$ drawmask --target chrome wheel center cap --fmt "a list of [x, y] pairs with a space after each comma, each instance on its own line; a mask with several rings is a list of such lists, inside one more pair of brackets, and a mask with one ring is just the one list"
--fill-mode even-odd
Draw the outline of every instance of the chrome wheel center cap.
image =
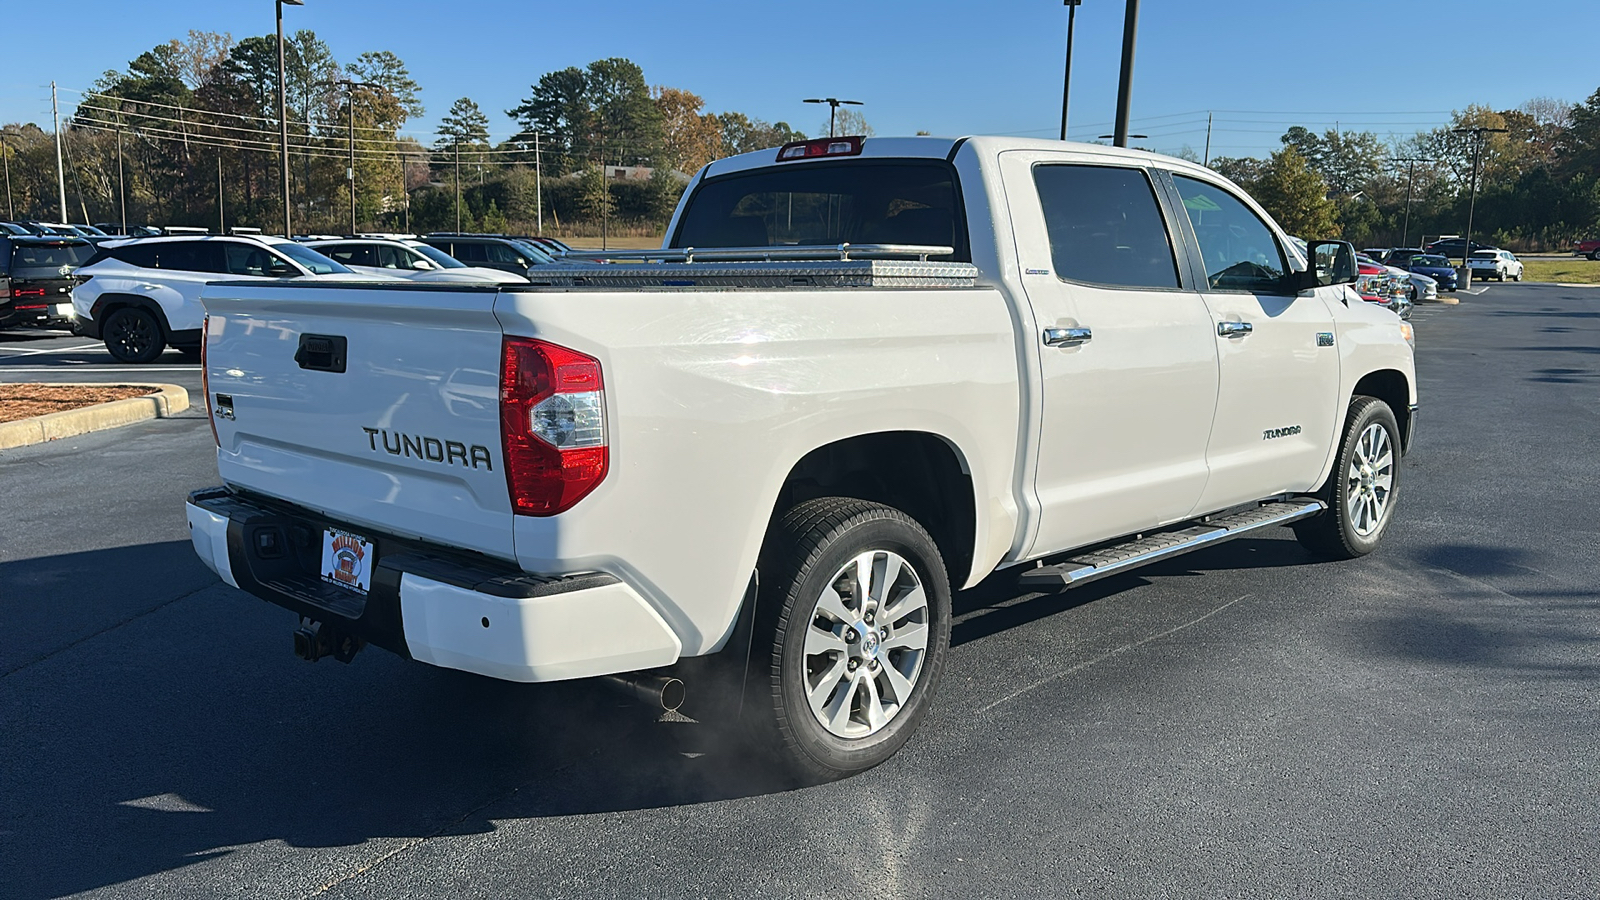
[[862, 656], [869, 658], [874, 657], [879, 647], [879, 638], [876, 631], [870, 628], [863, 628], [861, 632], [862, 636], [860, 645]]

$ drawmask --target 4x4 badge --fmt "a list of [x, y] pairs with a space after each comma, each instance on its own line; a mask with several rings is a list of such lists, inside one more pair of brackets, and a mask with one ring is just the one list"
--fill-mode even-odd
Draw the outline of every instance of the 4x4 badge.
[[1330, 347], [1334, 345], [1334, 337], [1333, 333], [1327, 332], [1320, 332], [1316, 334], [1317, 346], [1322, 347]]

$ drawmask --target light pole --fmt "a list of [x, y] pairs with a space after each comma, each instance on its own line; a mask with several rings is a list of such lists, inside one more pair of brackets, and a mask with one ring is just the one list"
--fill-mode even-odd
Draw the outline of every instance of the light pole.
[[831, 98], [818, 98], [806, 99], [802, 102], [819, 104], [824, 103], [830, 105], [830, 138], [835, 136], [835, 116], [838, 107], [842, 105], [864, 105], [861, 101], [845, 100], [829, 97]]
[[276, 18], [278, 76], [280, 119], [280, 140], [284, 237], [292, 239], [290, 193], [289, 147], [288, 143], [286, 82], [283, 28], [283, 5], [304, 6], [304, 0], [275, 0]]
[[1469, 203], [1469, 214], [1463, 249], [1463, 265], [1458, 280], [1463, 287], [1470, 286], [1471, 272], [1468, 263], [1471, 253], [1471, 240], [1479, 164], [1484, 135], [1491, 133], [1508, 133], [1508, 128], [1494, 128], [1482, 126], [1452, 129], [1454, 133], [1473, 135], [1474, 145]]
[[1131, 93], [1139, 0], [1126, 0], [1126, 7], [1122, 54], [1115, 127], [1114, 146], [1127, 147], [1131, 102]]
[[1408, 184], [1401, 247], [1408, 247], [1409, 223], [1409, 215], [1411, 206], [1414, 181], [1414, 167], [1416, 162], [1429, 162], [1428, 158], [1416, 157], [1395, 157], [1393, 162], [1404, 162], [1408, 164]]
[[1060, 137], [1063, 142], [1067, 139], [1068, 105], [1070, 90], [1075, 13], [1082, 0], [1063, 0], [1064, 4], [1068, 9], [1068, 21], [1066, 37], [1065, 69], [1064, 73]]

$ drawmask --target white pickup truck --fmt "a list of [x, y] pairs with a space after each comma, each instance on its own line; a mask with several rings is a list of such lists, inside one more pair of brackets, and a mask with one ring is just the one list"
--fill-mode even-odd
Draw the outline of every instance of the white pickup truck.
[[905, 742], [930, 704], [948, 653], [952, 592], [1002, 572], [1029, 589], [1056, 590], [1285, 523], [1320, 557], [1356, 557], [1374, 549], [1390, 521], [1417, 406], [1409, 325], [1348, 291], [1357, 269], [1350, 244], [1315, 241], [1304, 255], [1250, 198], [1207, 168], [1147, 153], [1046, 141], [976, 138], [827, 138], [711, 162], [690, 183], [660, 249], [548, 267], [548, 283], [513, 286], [218, 282], [205, 289], [204, 372], [223, 486], [191, 494], [186, 509], [196, 551], [226, 582], [298, 613], [297, 653], [347, 660], [367, 642], [419, 661], [519, 682], [624, 675], [641, 691], [676, 685], [737, 717], [786, 764], [811, 777], [838, 777], [879, 763]]

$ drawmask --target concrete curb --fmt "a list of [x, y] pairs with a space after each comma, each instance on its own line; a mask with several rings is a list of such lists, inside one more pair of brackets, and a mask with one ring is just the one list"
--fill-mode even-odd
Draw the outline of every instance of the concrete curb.
[[[189, 408], [189, 394], [183, 387], [171, 384], [119, 383], [134, 387], [146, 387], [155, 392], [149, 395], [102, 403], [77, 409], [52, 413], [0, 424], [0, 450], [14, 448], [122, 426], [150, 419], [170, 417]], [[50, 382], [50, 386], [106, 386], [107, 383], [72, 383]]]
[[1457, 305], [1461, 302], [1459, 298], [1452, 296], [1446, 296], [1442, 295], [1435, 298], [1423, 302], [1432, 303], [1436, 303], [1444, 305]]

